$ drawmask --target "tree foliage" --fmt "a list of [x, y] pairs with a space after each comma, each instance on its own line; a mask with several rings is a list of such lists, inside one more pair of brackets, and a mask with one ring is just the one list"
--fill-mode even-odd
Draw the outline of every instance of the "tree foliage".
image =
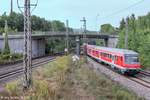
[[[143, 66], [146, 67], [150, 67], [150, 13], [149, 13], [145, 16], [140, 16], [136, 19], [134, 14], [133, 14], [129, 17], [127, 17], [128, 21], [128, 49], [130, 49], [136, 51], [140, 54], [140, 60]], [[125, 48], [125, 34], [126, 30], [125, 21], [123, 18], [121, 22], [120, 21], [119, 34], [119, 42], [118, 47], [121, 48]]]
[[[35, 15], [34, 15], [32, 16], [31, 17], [31, 23], [32, 27], [31, 27], [33, 31], [53, 31], [51, 30], [56, 31], [64, 31], [66, 30], [65, 25], [64, 23], [57, 20], [51, 21], [47, 20], [43, 18], [41, 18]], [[14, 13], [9, 14], [11, 15], [6, 15], [6, 13], [2, 14], [0, 17], [0, 33], [3, 33], [4, 32], [5, 20], [9, 21], [8, 22], [8, 25], [11, 30], [13, 31], [20, 32], [24, 31], [24, 18], [22, 14], [13, 12]]]
[[110, 24], [105, 24], [101, 25], [101, 33], [107, 33], [112, 34], [116, 33], [116, 29]]

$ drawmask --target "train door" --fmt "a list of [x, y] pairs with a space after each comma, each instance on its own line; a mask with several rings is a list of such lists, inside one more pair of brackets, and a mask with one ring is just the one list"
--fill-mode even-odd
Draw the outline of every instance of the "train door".
[[112, 55], [112, 62], [114, 65], [115, 61], [115, 55]]
[[123, 57], [121, 55], [120, 58], [119, 62], [120, 66], [123, 66]]
[[115, 55], [110, 56], [112, 57], [112, 61], [111, 68], [115, 69], [113, 68], [115, 68], [114, 63], [115, 65]]
[[99, 59], [99, 54], [98, 49], [97, 51], [95, 51], [97, 59], [98, 57]]

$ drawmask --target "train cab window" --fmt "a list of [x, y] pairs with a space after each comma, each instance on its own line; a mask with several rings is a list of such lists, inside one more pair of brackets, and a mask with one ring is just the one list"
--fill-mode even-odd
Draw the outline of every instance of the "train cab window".
[[138, 55], [125, 55], [125, 63], [128, 64], [139, 64], [139, 60]]

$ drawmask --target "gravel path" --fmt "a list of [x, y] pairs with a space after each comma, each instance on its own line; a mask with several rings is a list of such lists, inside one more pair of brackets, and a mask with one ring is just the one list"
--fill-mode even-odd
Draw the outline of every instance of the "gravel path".
[[147, 88], [133, 81], [132, 81], [129, 79], [119, 74], [112, 71], [107, 68], [106, 68], [102, 65], [96, 62], [90, 58], [88, 56], [88, 61], [95, 70], [95, 72], [99, 73], [100, 72], [104, 74], [108, 77], [122, 86], [126, 88], [131, 91], [135, 92], [138, 96], [143, 97], [147, 100], [150, 100], [150, 89]]

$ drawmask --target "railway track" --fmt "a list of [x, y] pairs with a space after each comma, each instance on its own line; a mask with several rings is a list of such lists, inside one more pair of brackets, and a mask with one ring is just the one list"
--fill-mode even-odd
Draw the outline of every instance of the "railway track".
[[[10, 66], [11, 65], [3, 67], [1, 68], [0, 66], [0, 74], [9, 72], [22, 67], [23, 65], [22, 61], [21, 63], [14, 64]], [[46, 57], [34, 59], [33, 61], [33, 65], [35, 62], [45, 61], [43, 60], [49, 59], [50, 56], [46, 56]], [[52, 57], [51, 56], [51, 58], [52, 58]]]
[[145, 76], [150, 77], [150, 72], [144, 71], [146, 70], [141, 70], [140, 73], [141, 74]]
[[135, 75], [135, 77], [128, 77], [129, 79], [134, 81], [150, 89], [150, 73], [144, 70], [141, 70], [139, 74]]
[[126, 77], [129, 79], [137, 83], [141, 84], [141, 85], [150, 89], [150, 82], [138, 77]]
[[[0, 74], [0, 82], [1, 82], [6, 79], [13, 77], [13, 76], [23, 74], [24, 71], [23, 68], [16, 68], [16, 69], [5, 72]], [[54, 57], [44, 60], [42, 60], [38, 62], [34, 62], [32, 66], [32, 69], [36, 68], [40, 66], [48, 63], [49, 62], [54, 60], [56, 58]]]
[[[7, 81], [8, 79], [16, 77], [18, 75], [24, 74], [23, 73], [24, 71], [22, 65], [23, 67], [23, 63], [22, 62], [24, 61], [19, 62], [21, 63], [17, 63], [15, 66], [15, 62], [12, 66], [9, 66], [9, 64], [5, 66], [0, 67], [1, 71], [0, 72], [0, 83], [3, 83], [3, 81]], [[51, 58], [47, 59], [45, 58], [48, 58], [49, 55], [41, 57], [35, 58], [34, 57], [33, 62], [32, 69], [36, 68], [49, 62], [55, 60], [56, 57], [58, 56], [62, 56], [66, 53], [63, 51], [61, 52], [53, 53], [55, 54], [51, 55], [51, 56]], [[69, 49], [72, 51], [75, 49], [73, 48]], [[38, 62], [35, 62], [36, 61]]]

